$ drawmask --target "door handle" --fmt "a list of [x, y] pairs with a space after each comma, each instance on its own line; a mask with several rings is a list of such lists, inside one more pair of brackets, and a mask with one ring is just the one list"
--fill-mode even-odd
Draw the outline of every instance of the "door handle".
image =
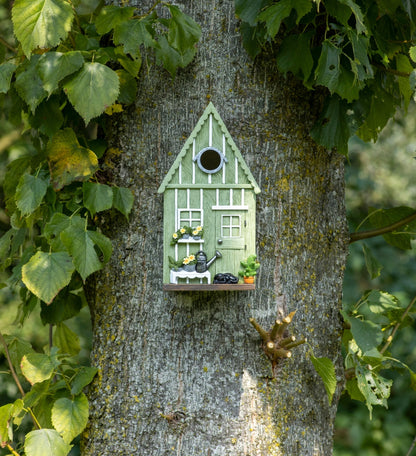
[[217, 241], [220, 246], [223, 242], [223, 240], [222, 239], [218, 239]]

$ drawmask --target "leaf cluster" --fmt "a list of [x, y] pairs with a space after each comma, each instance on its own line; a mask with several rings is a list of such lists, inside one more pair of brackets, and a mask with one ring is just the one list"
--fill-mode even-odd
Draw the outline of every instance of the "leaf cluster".
[[414, 45], [415, 23], [415, 10], [413, 2], [395, 0], [390, 2], [374, 0], [235, 0], [237, 16], [242, 20], [241, 31], [245, 47], [253, 58], [265, 49], [271, 49], [276, 55], [276, 68], [283, 74], [291, 73], [311, 91], [324, 87], [326, 95], [320, 118], [312, 128], [311, 135], [318, 143], [328, 148], [335, 148], [343, 154], [347, 154], [349, 138], [356, 134], [365, 141], [376, 140], [380, 132], [399, 107], [407, 107], [413, 95], [415, 84], [416, 49]]
[[[16, 336], [1, 336], [2, 342], [0, 348], [7, 356], [19, 387], [22, 397], [0, 407], [0, 440], [2, 447], [7, 446], [10, 450], [15, 428], [21, 424], [23, 419], [28, 416], [33, 420], [35, 429], [28, 433], [25, 440], [23, 449], [27, 456], [66, 456], [72, 447], [71, 443], [84, 429], [87, 423], [89, 407], [88, 402], [83, 390], [93, 379], [97, 372], [96, 368], [78, 365], [76, 358], [80, 350], [79, 338], [63, 323], [59, 323], [56, 328], [53, 340], [54, 346], [42, 353], [35, 352], [28, 343]], [[31, 389], [26, 393], [20, 383], [24, 378]], [[14, 450], [14, 454], [19, 454]]]

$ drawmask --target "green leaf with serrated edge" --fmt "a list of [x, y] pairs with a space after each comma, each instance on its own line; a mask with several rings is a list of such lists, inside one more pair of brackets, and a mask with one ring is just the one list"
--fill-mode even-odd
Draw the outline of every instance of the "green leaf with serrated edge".
[[380, 276], [381, 271], [383, 267], [372, 254], [370, 249], [364, 242], [362, 247], [364, 254], [366, 267], [371, 279], [374, 279]]
[[14, 236], [18, 231], [17, 229], [12, 228], [9, 230], [0, 237], [0, 259], [3, 260], [7, 257], [10, 250], [11, 246], [12, 239]]
[[72, 446], [65, 442], [56, 430], [52, 429], [41, 429], [39, 430], [31, 431], [26, 435], [24, 447], [26, 456], [67, 456], [72, 447]]
[[101, 2], [101, 0], [78, 0], [75, 4], [75, 9], [77, 14], [81, 16], [90, 15], [96, 11]]
[[381, 343], [383, 339], [383, 333], [380, 327], [374, 323], [370, 321], [366, 320], [361, 320], [350, 316], [348, 320], [351, 326], [351, 331], [356, 342], [359, 348], [362, 350], [363, 354], [373, 349], [378, 347]]
[[412, 61], [416, 63], [416, 46], [411, 46], [409, 50], [409, 55]]
[[[73, 221], [72, 218], [61, 213], [55, 213], [51, 218], [46, 224], [44, 228], [43, 235], [46, 239], [51, 247], [55, 251], [61, 251], [66, 250], [60, 238], [60, 233], [70, 226]], [[79, 217], [78, 215], [74, 217]]]
[[364, 16], [358, 4], [353, 0], [338, 0], [341, 2], [340, 3], [344, 4], [350, 8], [352, 12], [355, 17], [355, 27], [357, 31], [359, 34], [368, 32], [367, 31], [367, 29], [365, 25]]
[[107, 185], [89, 182], [85, 182], [83, 185], [83, 201], [85, 206], [90, 212], [93, 215], [98, 212], [110, 209], [113, 204], [113, 191], [111, 187]]
[[16, 68], [16, 65], [10, 62], [6, 62], [1, 64], [0, 65], [0, 93], [7, 93], [9, 90], [12, 76]]
[[64, 321], [78, 315], [83, 305], [83, 301], [81, 297], [71, 292], [70, 287], [65, 287], [55, 298], [51, 304], [47, 305], [42, 302], [40, 316], [43, 324], [56, 324]]
[[58, 364], [53, 358], [48, 355], [40, 353], [29, 353], [24, 355], [22, 359], [20, 364], [22, 373], [31, 385], [42, 382], [51, 378], [54, 374], [56, 368]]
[[324, 384], [327, 393], [329, 404], [331, 404], [332, 400], [337, 384], [335, 372], [335, 368], [331, 360], [325, 357], [317, 358], [312, 355], [310, 357], [315, 369], [321, 378]]
[[[369, 219], [370, 223], [376, 228], [383, 228], [401, 220], [414, 213], [415, 209], [405, 206], [397, 207], [385, 210], [383, 209], [375, 210], [370, 214]], [[404, 250], [412, 249], [411, 242], [413, 235], [405, 233], [407, 229], [413, 232], [416, 230], [416, 221], [415, 221], [399, 228], [399, 233], [397, 234], [394, 232], [384, 234], [383, 237], [389, 244]]]
[[108, 237], [97, 231], [93, 231], [89, 230], [88, 234], [90, 238], [94, 243], [98, 247], [102, 254], [102, 260], [101, 260], [104, 264], [108, 262], [111, 256], [112, 252], [112, 242]]
[[97, 373], [98, 369], [94, 367], [90, 367], [82, 366], [78, 371], [72, 381], [71, 388], [71, 394], [76, 395], [80, 394], [85, 386], [90, 384]]
[[127, 71], [119, 69], [116, 72], [119, 78], [120, 84], [120, 92], [117, 101], [121, 102], [119, 103], [129, 104], [133, 103], [136, 99], [137, 91], [137, 79], [127, 72]]
[[54, 346], [58, 347], [61, 354], [65, 354], [71, 356], [75, 356], [79, 354], [81, 348], [79, 339], [78, 335], [71, 330], [68, 326], [61, 322], [62, 323], [57, 323], [55, 329], [53, 337], [53, 342]]
[[333, 93], [337, 87], [340, 74], [340, 58], [342, 50], [329, 41], [324, 41], [322, 45], [321, 53], [318, 61], [318, 65], [315, 71], [315, 76], [316, 84], [324, 86], [328, 88]]
[[75, 269], [70, 256], [65, 252], [53, 252], [49, 253], [43, 252], [37, 252], [22, 268], [22, 281], [30, 291], [40, 299], [47, 303], [51, 302], [61, 289], [68, 285]]
[[80, 51], [73, 51], [65, 53], [49, 51], [41, 56], [37, 64], [37, 68], [40, 76], [43, 82], [43, 86], [49, 95], [57, 89], [61, 80], [77, 71], [81, 68], [84, 62], [84, 59]]
[[40, 205], [46, 193], [48, 182], [41, 178], [28, 174], [24, 174], [21, 178], [17, 187], [15, 196], [16, 198], [16, 203], [23, 216], [31, 215]]
[[280, 2], [271, 6], [267, 8], [258, 16], [258, 20], [266, 23], [267, 30], [270, 35], [273, 39], [278, 32], [282, 21], [289, 16], [293, 8], [293, 0], [281, 0]]
[[43, 83], [37, 70], [37, 64], [40, 57], [39, 55], [33, 55], [30, 59], [30, 61], [22, 65], [16, 75], [15, 87], [19, 95], [30, 108], [33, 114], [36, 108], [47, 95], [47, 93], [43, 87]]
[[286, 36], [279, 47], [276, 63], [279, 70], [283, 73], [291, 72], [294, 75], [303, 80], [304, 84], [308, 86], [307, 81], [311, 73], [314, 64], [312, 55], [310, 49], [310, 42], [313, 32], [309, 32], [299, 35], [298, 34]]
[[263, 8], [268, 4], [268, 0], [252, 1], [254, 0], [235, 0], [235, 12], [237, 17], [253, 26], [256, 24], [258, 15]]
[[352, 14], [351, 8], [341, 2], [337, 0], [325, 0], [325, 8], [328, 15], [334, 18], [341, 24], [348, 27], [348, 22]]
[[3, 443], [6, 443], [13, 440], [13, 432], [11, 420], [10, 421], [13, 410], [13, 404], [10, 403], [0, 407], [0, 446], [3, 447]]
[[339, 70], [339, 75], [337, 83], [333, 91], [346, 100], [350, 103], [354, 101], [359, 99], [360, 94], [360, 90], [364, 87], [364, 83], [359, 81], [352, 72], [346, 69], [342, 66], [340, 66]]
[[141, 56], [140, 54], [133, 59], [129, 56], [125, 54], [121, 47], [117, 47], [115, 50], [115, 56], [118, 62], [122, 65], [124, 69], [130, 73], [130, 75], [136, 78], [140, 70], [142, 62]]
[[89, 179], [95, 172], [98, 168], [98, 160], [96, 156], [92, 151], [81, 146], [73, 130], [68, 128], [57, 132], [50, 140], [47, 145], [47, 152], [50, 169], [51, 179], [51, 183], [55, 190], [59, 190], [65, 186], [75, 181], [83, 181]]
[[81, 116], [87, 125], [92, 118], [102, 114], [108, 106], [110, 106], [116, 101], [119, 91], [119, 81], [116, 73], [108, 67], [99, 63], [93, 62], [86, 62], [80, 71], [68, 81], [64, 85], [64, 90], [69, 100], [75, 109]]
[[128, 220], [128, 216], [133, 206], [134, 201], [134, 197], [132, 193], [128, 188], [118, 187], [113, 187], [113, 191], [114, 197], [113, 202], [113, 206], [123, 214]]
[[181, 11], [177, 6], [166, 4], [170, 12], [172, 17], [169, 23], [168, 40], [169, 44], [172, 46], [182, 54], [183, 54], [197, 43], [201, 35], [201, 28], [192, 18]]
[[371, 420], [372, 414], [372, 405], [381, 405], [387, 408], [387, 400], [390, 395], [390, 389], [393, 381], [382, 377], [375, 372], [357, 363], [356, 370], [357, 386], [365, 398], [366, 405], [369, 411]]
[[310, 133], [312, 138], [319, 144], [329, 149], [337, 148], [340, 153], [347, 155], [348, 149], [348, 141], [354, 130], [351, 126], [353, 122], [353, 114], [350, 114], [350, 106], [343, 100], [336, 96], [331, 96], [322, 113], [321, 117], [313, 127]]
[[103, 6], [95, 21], [97, 31], [101, 36], [109, 32], [118, 25], [128, 20], [133, 16], [135, 8], [133, 7], [120, 7], [115, 5]]
[[[12, 364], [19, 375], [20, 373], [20, 364], [23, 357], [24, 356], [30, 353], [35, 353], [30, 343], [17, 336], [13, 335], [3, 335], [6, 342]], [[4, 354], [3, 346], [0, 346], [0, 353], [3, 351]]]
[[60, 104], [60, 101], [58, 97], [53, 96], [48, 99], [43, 101], [36, 109], [35, 114], [29, 116], [29, 121], [32, 128], [36, 129], [43, 134], [51, 138], [62, 126], [64, 122], [64, 118]]
[[69, 443], [78, 435], [83, 431], [87, 424], [89, 411], [89, 406], [88, 401], [85, 395], [82, 393], [73, 398], [72, 400], [68, 398], [61, 398], [55, 401], [52, 410], [52, 422], [54, 427], [62, 436], [65, 442]]
[[382, 314], [387, 315], [393, 311], [398, 311], [404, 312], [405, 309], [401, 306], [399, 300], [394, 296], [386, 292], [378, 290], [372, 290], [364, 296], [364, 300], [368, 305], [368, 307], [372, 313], [377, 314]]
[[347, 36], [351, 43], [353, 50], [354, 58], [351, 62], [352, 70], [357, 78], [361, 81], [373, 77], [374, 75], [373, 69], [369, 59], [368, 53], [369, 49], [369, 39], [366, 35], [359, 34], [353, 29], [348, 28], [347, 32]]
[[161, 36], [158, 42], [158, 45], [155, 51], [158, 63], [160, 64], [171, 74], [172, 78], [174, 77], [178, 68], [184, 67], [192, 61], [196, 51], [195, 49], [190, 49], [186, 55], [182, 55], [174, 48], [170, 46], [165, 36]]
[[153, 47], [157, 46], [157, 42], [154, 39], [154, 32], [151, 27], [152, 18], [148, 17], [143, 19], [132, 19], [117, 26], [114, 31], [114, 43], [117, 45], [122, 45], [125, 53], [130, 54], [134, 57], [138, 57], [140, 54], [140, 46], [143, 45], [147, 47]]
[[376, 141], [379, 134], [396, 110], [396, 100], [394, 96], [385, 90], [380, 85], [376, 84], [371, 86], [373, 91], [369, 104], [369, 109], [366, 120], [357, 132], [358, 136], [365, 141]]
[[351, 399], [356, 400], [363, 402], [365, 402], [365, 398], [363, 394], [361, 392], [358, 386], [356, 377], [352, 379], [347, 381], [346, 384], [346, 388]]
[[89, 275], [103, 267], [103, 264], [100, 260], [95, 249], [95, 244], [90, 234], [90, 231], [86, 230], [84, 226], [75, 226], [73, 225], [61, 233], [61, 239], [64, 244], [73, 258], [73, 261], [76, 269], [80, 274], [84, 281]]
[[264, 45], [268, 38], [266, 28], [264, 23], [259, 23], [253, 27], [246, 22], [242, 22], [240, 26], [240, 33], [243, 43], [245, 49], [251, 58], [254, 59], [262, 50]]
[[21, 43], [23, 51], [28, 58], [32, 52], [35, 48], [49, 48], [57, 46], [62, 40], [66, 38], [71, 28], [74, 12], [69, 2], [62, 0], [15, 0], [12, 10], [12, 19], [14, 27], [14, 32], [17, 38]]
[[[398, 76], [397, 80], [401, 94], [403, 98], [406, 110], [413, 95], [413, 91], [410, 84], [409, 76]], [[396, 67], [399, 72], [410, 75], [413, 70], [413, 67], [408, 57], [402, 54], [398, 54], [396, 57]]]

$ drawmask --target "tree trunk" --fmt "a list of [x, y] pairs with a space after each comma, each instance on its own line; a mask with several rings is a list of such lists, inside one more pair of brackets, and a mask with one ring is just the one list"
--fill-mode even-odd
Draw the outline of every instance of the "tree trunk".
[[[90, 392], [91, 408], [89, 429], [84, 438], [83, 455], [187, 456], [332, 455], [333, 424], [343, 375], [340, 345], [341, 322], [339, 312], [347, 242], [344, 202], [343, 158], [319, 147], [307, 136], [320, 101], [292, 79], [279, 76], [272, 59], [264, 58], [253, 63], [242, 48], [232, 0], [210, 1], [175, 2], [203, 27], [202, 38], [195, 61], [172, 81], [167, 73], [148, 61], [151, 68], [143, 68], [136, 107], [113, 122], [111, 134], [114, 145], [124, 152], [118, 158], [113, 153], [115, 183], [132, 188], [136, 198], [129, 225], [118, 218], [111, 221], [109, 231], [113, 239], [114, 253], [108, 268], [96, 277], [95, 299], [91, 304], [94, 337], [92, 363], [101, 370]], [[262, 190], [257, 200], [257, 254], [261, 263], [255, 292], [162, 292], [162, 263], [163, 197], [157, 194], [157, 189], [209, 101], [214, 103]], [[280, 360], [273, 368], [261, 347], [261, 339], [248, 320], [253, 317], [268, 331], [275, 320], [297, 310], [289, 330], [299, 339], [305, 336], [309, 342], [293, 349], [291, 359]], [[309, 357], [311, 348], [316, 357], [329, 357], [336, 365], [339, 387], [330, 406], [321, 378], [315, 372]], [[134, 2], [145, 12], [151, 1]]]

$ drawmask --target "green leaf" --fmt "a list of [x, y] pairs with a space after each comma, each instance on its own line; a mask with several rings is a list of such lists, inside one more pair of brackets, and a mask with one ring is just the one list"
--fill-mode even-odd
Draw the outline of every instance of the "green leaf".
[[261, 10], [269, 3], [268, 0], [261, 0], [257, 1], [249, 0], [235, 0], [235, 13], [237, 17], [253, 26], [257, 23], [257, 18]]
[[60, 81], [77, 71], [81, 68], [84, 62], [84, 59], [80, 51], [73, 51], [65, 53], [51, 51], [42, 55], [39, 59], [37, 66], [39, 74], [43, 82], [43, 86], [49, 95], [57, 89]]
[[[415, 212], [413, 208], [402, 206], [393, 208], [384, 210], [385, 209], [374, 210], [369, 217], [370, 223], [376, 228], [382, 228], [393, 224], [407, 217]], [[404, 250], [408, 250], [412, 248], [411, 244], [412, 234], [407, 234], [406, 231], [409, 230], [413, 233], [416, 229], [416, 222], [414, 221], [406, 225], [402, 226], [398, 229], [398, 233], [394, 231], [384, 234], [383, 237], [389, 244]]]
[[125, 54], [120, 46], [115, 49], [115, 53], [117, 60], [129, 74], [135, 78], [137, 77], [141, 67], [142, 62], [140, 54], [136, 57], [134, 59]]
[[5, 62], [0, 65], [0, 93], [6, 93], [8, 92], [10, 88], [10, 84], [12, 76], [16, 68], [16, 65], [10, 62]]
[[380, 276], [381, 271], [383, 267], [372, 254], [371, 251], [368, 246], [364, 243], [363, 244], [363, 249], [367, 270], [372, 280]]
[[85, 207], [89, 210], [92, 215], [96, 214], [95, 213], [110, 209], [113, 204], [113, 192], [112, 188], [107, 185], [89, 182], [85, 182], [83, 185], [83, 199]]
[[67, 128], [56, 133], [47, 144], [47, 151], [50, 168], [51, 178], [51, 182], [55, 190], [59, 190], [65, 186], [75, 181], [83, 181], [89, 179], [95, 172], [98, 168], [98, 160], [96, 156], [92, 151], [81, 146], [73, 130], [69, 128]]
[[97, 231], [93, 231], [89, 230], [88, 233], [90, 238], [95, 244], [102, 253], [102, 260], [101, 260], [104, 264], [108, 262], [111, 256], [112, 252], [112, 242], [108, 237]]
[[78, 335], [74, 332], [65, 324], [61, 322], [62, 323], [57, 323], [53, 337], [53, 342], [54, 346], [58, 347], [61, 354], [72, 356], [78, 355], [81, 349]]
[[198, 41], [201, 36], [201, 28], [191, 17], [185, 14], [176, 6], [170, 4], [166, 4], [170, 12], [172, 17], [169, 23], [168, 40], [169, 44], [179, 51], [180, 54], [186, 54], [190, 48], [192, 48]]
[[115, 71], [119, 77], [120, 85], [120, 92], [117, 100], [121, 103], [128, 104], [132, 104], [136, 100], [137, 90], [137, 81], [135, 77], [134, 77], [125, 70], [120, 69]]
[[98, 371], [98, 369], [94, 367], [90, 367], [82, 366], [78, 371], [73, 380], [71, 390], [71, 394], [76, 395], [80, 394], [83, 388], [91, 383]]
[[128, 188], [118, 187], [113, 187], [113, 196], [114, 194], [113, 202], [113, 206], [123, 214], [128, 220], [128, 216], [133, 206], [134, 201], [134, 197], [132, 193]]
[[51, 378], [55, 374], [55, 370], [59, 363], [53, 358], [45, 354], [39, 353], [29, 353], [22, 357], [21, 364], [21, 369], [23, 374], [28, 381], [31, 385], [42, 382]]
[[[364, 17], [362, 12], [358, 4], [353, 0], [339, 0], [340, 3], [344, 4], [350, 8], [355, 17], [355, 27], [357, 31], [359, 34], [368, 32], [364, 22]], [[344, 24], [347, 25], [349, 24]]]
[[318, 143], [329, 149], [337, 148], [340, 153], [347, 155], [348, 149], [348, 140], [355, 130], [352, 126], [354, 122], [354, 116], [350, 112], [350, 106], [343, 100], [336, 96], [334, 96], [329, 98], [326, 106], [325, 106], [321, 117], [312, 129], [310, 133], [312, 138]]
[[27, 216], [34, 212], [40, 205], [46, 193], [48, 185], [48, 182], [41, 178], [28, 174], [24, 174], [20, 179], [16, 191], [16, 204], [23, 216]]
[[174, 77], [178, 68], [183, 68], [189, 64], [192, 60], [196, 52], [196, 48], [189, 48], [187, 52], [183, 54], [179, 52], [173, 47], [171, 46], [165, 36], [161, 36], [158, 42], [158, 45], [155, 51], [158, 63], [164, 66], [165, 69], [171, 74], [172, 78]]
[[12, 19], [14, 27], [14, 32], [17, 38], [20, 42], [24, 53], [29, 58], [32, 51], [37, 48], [49, 48], [57, 46], [61, 41], [66, 38], [71, 28], [74, 12], [70, 4], [64, 0], [15, 0], [12, 10]]
[[143, 45], [147, 47], [153, 47], [157, 46], [157, 42], [154, 39], [154, 32], [151, 27], [151, 17], [147, 17], [143, 19], [133, 19], [116, 26], [114, 32], [114, 43], [117, 45], [123, 45], [124, 51], [126, 54], [130, 54], [134, 57], [138, 57], [140, 54], [140, 46]]
[[327, 87], [332, 94], [337, 87], [340, 74], [340, 57], [342, 52], [340, 48], [336, 47], [331, 41], [323, 41], [321, 53], [318, 61], [318, 65], [315, 71], [316, 84]]
[[82, 393], [73, 398], [72, 400], [68, 398], [61, 398], [56, 401], [55, 402], [52, 409], [52, 422], [54, 427], [62, 436], [63, 440], [67, 443], [69, 443], [84, 430], [87, 424], [89, 411], [89, 406], [88, 401], [85, 395]]
[[273, 39], [278, 32], [282, 21], [289, 16], [293, 8], [293, 0], [281, 0], [280, 2], [271, 6], [266, 9], [258, 16], [258, 20], [266, 23], [267, 30], [270, 35]]
[[[24, 356], [30, 353], [35, 353], [30, 343], [24, 340], [17, 336], [13, 335], [3, 335], [6, 342], [11, 360], [12, 364], [17, 372], [20, 373], [20, 364], [23, 357]], [[0, 353], [4, 351], [3, 346], [0, 346]]]
[[33, 55], [28, 62], [24, 63], [19, 69], [19, 71], [16, 77], [15, 87], [19, 95], [30, 108], [33, 114], [36, 108], [47, 95], [47, 93], [43, 87], [43, 83], [37, 70], [37, 64], [40, 57], [39, 55]]
[[135, 8], [133, 7], [120, 7], [115, 5], [103, 6], [95, 21], [97, 31], [101, 36], [109, 32], [118, 25], [129, 20], [133, 16]]
[[361, 81], [370, 78], [374, 76], [373, 68], [369, 60], [369, 39], [367, 36], [359, 34], [353, 29], [348, 29], [347, 35], [351, 43], [353, 48], [354, 58], [350, 62], [355, 76]]
[[[95, 249], [95, 244], [104, 252], [104, 260], [108, 259], [109, 255], [109, 247], [108, 243], [112, 244], [105, 236], [93, 231], [86, 230], [85, 226], [80, 224], [81, 225], [73, 225], [61, 233], [61, 239], [64, 244], [73, 258], [75, 267], [84, 281], [89, 275], [103, 267], [103, 262], [101, 262]], [[106, 241], [103, 240], [104, 237]]]
[[[400, 91], [404, 101], [405, 108], [407, 108], [412, 97], [413, 93], [408, 76], [403, 77], [398, 75], [397, 79]], [[410, 74], [413, 70], [413, 67], [408, 57], [402, 54], [398, 54], [396, 57], [396, 67], [399, 72]]]
[[376, 372], [358, 364], [356, 367], [357, 384], [359, 389], [365, 398], [366, 404], [370, 414], [370, 420], [372, 415], [372, 405], [381, 405], [387, 408], [387, 400], [390, 395], [390, 389], [393, 381], [384, 378], [377, 374]]
[[411, 46], [409, 50], [409, 55], [412, 61], [416, 63], [416, 46]]
[[116, 101], [119, 91], [119, 80], [115, 71], [104, 65], [94, 62], [86, 62], [80, 71], [67, 82], [64, 85], [64, 91], [66, 92], [68, 99], [87, 124], [91, 119], [100, 115], [104, 112], [107, 107], [112, 105]]
[[36, 109], [35, 114], [30, 116], [29, 119], [31, 126], [48, 137], [52, 137], [62, 126], [64, 122], [64, 118], [61, 107], [59, 103], [60, 101], [58, 97], [52, 96], [40, 104]]
[[381, 328], [373, 322], [366, 320], [361, 320], [357, 318], [351, 317], [348, 320], [351, 326], [351, 331], [356, 342], [358, 346], [364, 354], [375, 348], [377, 348], [381, 343], [383, 339], [383, 334]]
[[317, 358], [311, 355], [311, 360], [317, 372], [323, 381], [328, 398], [329, 404], [331, 404], [333, 396], [335, 392], [337, 383], [335, 371], [335, 367], [330, 359], [325, 357]]
[[61, 289], [68, 285], [75, 268], [69, 255], [65, 252], [55, 252], [50, 253], [42, 252], [37, 252], [22, 268], [22, 281], [32, 293], [45, 302], [50, 303]]
[[67, 456], [72, 447], [72, 446], [65, 442], [56, 430], [52, 429], [41, 429], [39, 430], [31, 431], [26, 436], [24, 447], [26, 456]]
[[310, 48], [310, 41], [313, 34], [312, 31], [298, 35], [297, 34], [286, 36], [280, 46], [277, 58], [277, 68], [283, 73], [291, 72], [294, 75], [303, 81], [306, 86], [314, 64]]
[[13, 429], [11, 419], [13, 408], [13, 404], [10, 403], [0, 407], [0, 447], [4, 447], [3, 443], [4, 444], [8, 442], [13, 440]]
[[41, 301], [41, 311], [40, 315], [43, 324], [56, 324], [64, 321], [78, 315], [83, 305], [83, 302], [81, 297], [71, 292], [70, 287], [65, 287], [55, 298], [51, 304], [47, 305]]

